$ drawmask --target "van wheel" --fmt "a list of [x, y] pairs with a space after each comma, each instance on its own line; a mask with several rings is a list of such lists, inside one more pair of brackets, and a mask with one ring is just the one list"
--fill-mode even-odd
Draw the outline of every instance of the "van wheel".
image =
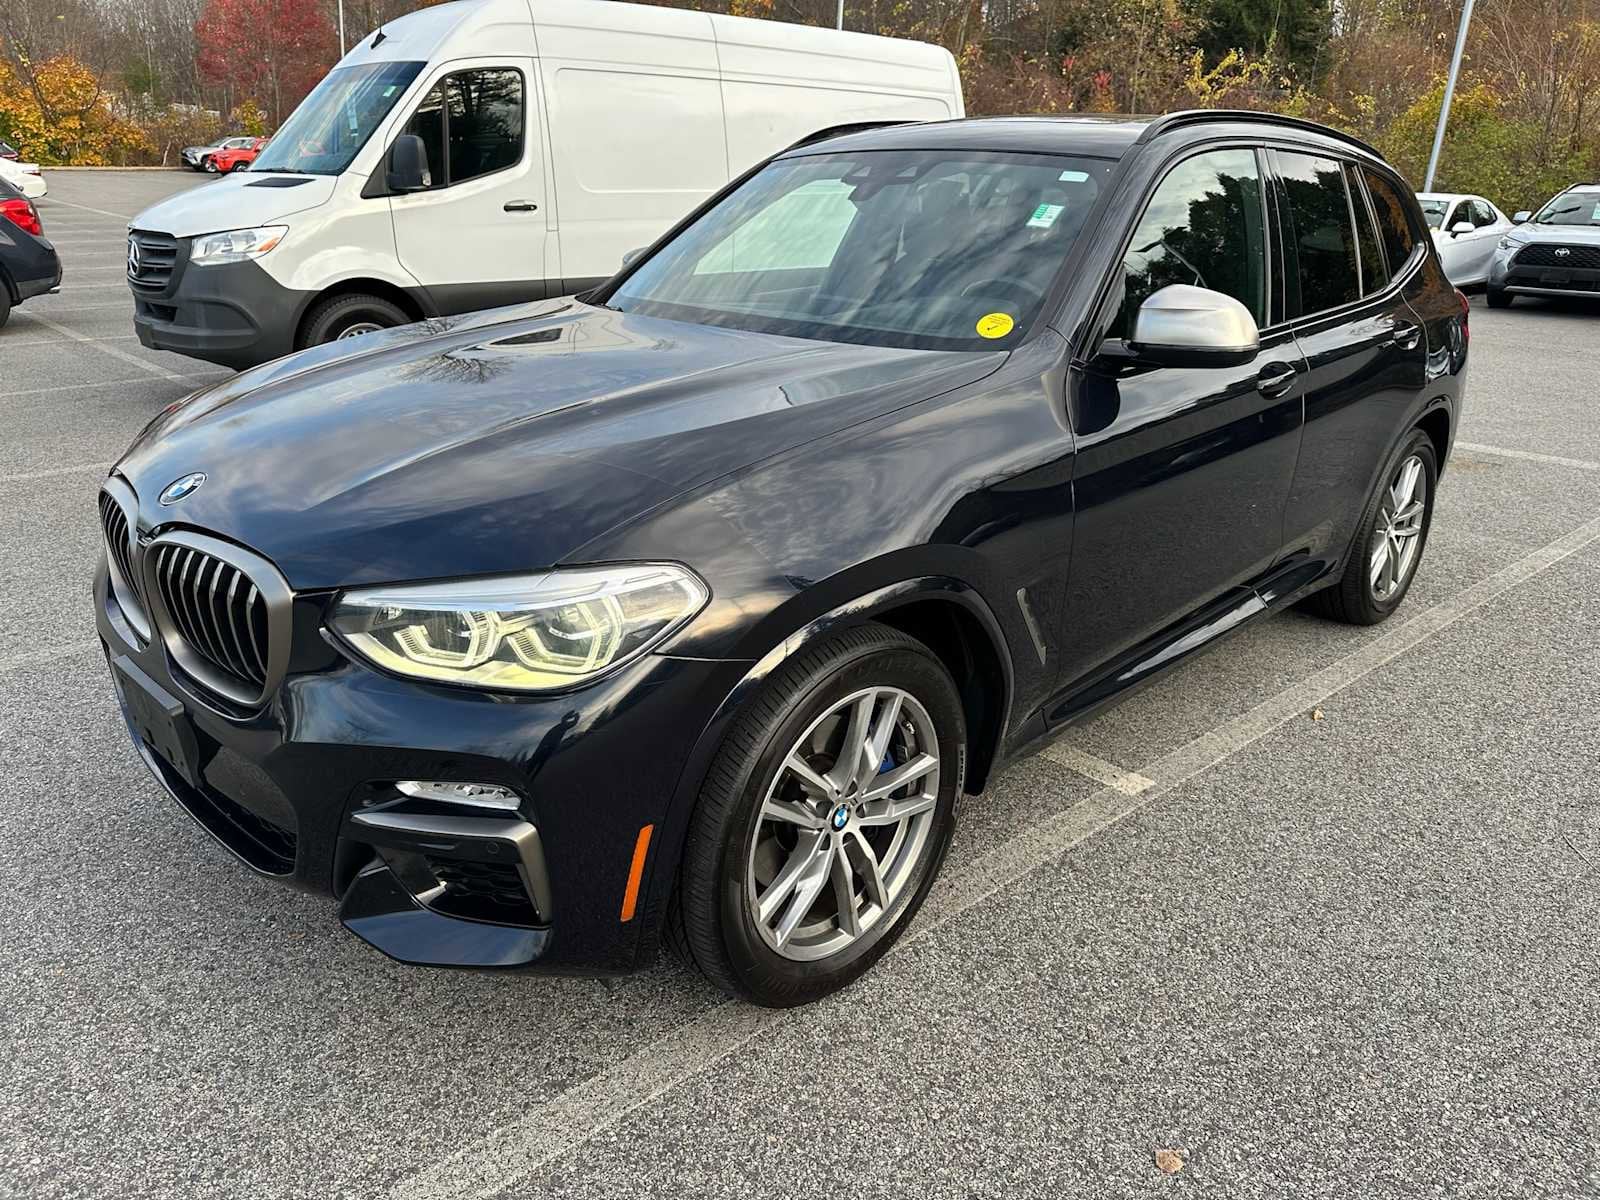
[[317, 304], [309, 313], [299, 347], [304, 348], [353, 337], [409, 323], [413, 319], [391, 301], [368, 294], [349, 294], [330, 298]]
[[779, 667], [729, 730], [707, 775], [690, 824], [666, 933], [677, 952], [724, 990], [764, 1006], [789, 1007], [810, 1002], [841, 988], [865, 972], [902, 934], [930, 888], [951, 839], [965, 751], [964, 711], [949, 672], [922, 642], [873, 623], [828, 638]]
[[1435, 450], [1430, 436], [1415, 429], [1386, 469], [1358, 525], [1340, 582], [1308, 598], [1307, 608], [1329, 618], [1351, 624], [1374, 625], [1388, 618], [1400, 605], [1414, 577], [1424, 549], [1431, 522], [1437, 479]]

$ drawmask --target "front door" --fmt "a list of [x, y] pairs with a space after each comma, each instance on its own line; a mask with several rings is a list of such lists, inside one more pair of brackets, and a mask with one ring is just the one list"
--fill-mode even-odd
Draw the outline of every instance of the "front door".
[[400, 132], [419, 136], [426, 147], [432, 181], [426, 190], [390, 197], [399, 260], [427, 291], [441, 312], [459, 312], [547, 296], [545, 171], [539, 136], [537, 63], [528, 58], [455, 61], [442, 69]]
[[[1290, 331], [1273, 320], [1273, 239], [1260, 156], [1249, 147], [1204, 151], [1173, 166], [1156, 187], [1134, 231], [1122, 263], [1123, 291], [1099, 352], [1074, 369], [1069, 386], [1076, 441], [1074, 480], [1076, 519], [1058, 686], [1068, 692], [1100, 667], [1269, 568], [1282, 548], [1283, 510], [1294, 469], [1301, 428], [1303, 360]], [[1124, 346], [1138, 305], [1161, 287], [1176, 283], [1194, 284], [1231, 295], [1248, 306], [1263, 329], [1259, 354], [1240, 366], [1191, 368], [1140, 366]]]

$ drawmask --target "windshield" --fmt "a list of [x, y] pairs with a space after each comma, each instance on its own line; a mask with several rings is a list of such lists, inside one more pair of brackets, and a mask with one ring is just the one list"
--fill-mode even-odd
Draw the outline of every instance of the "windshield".
[[1576, 226], [1600, 226], [1600, 190], [1579, 192], [1568, 192], [1554, 198], [1532, 219], [1537, 223]]
[[1447, 201], [1435, 199], [1424, 199], [1419, 202], [1429, 228], [1440, 229], [1449, 206]]
[[651, 316], [822, 340], [937, 349], [990, 349], [1015, 344], [1035, 316], [1114, 163], [1098, 159], [956, 151], [864, 151], [775, 161], [722, 200], [631, 275], [605, 301], [613, 308]]
[[252, 168], [254, 172], [278, 172], [331, 175], [344, 171], [425, 64], [418, 62], [381, 62], [333, 69], [301, 103], [273, 137]]

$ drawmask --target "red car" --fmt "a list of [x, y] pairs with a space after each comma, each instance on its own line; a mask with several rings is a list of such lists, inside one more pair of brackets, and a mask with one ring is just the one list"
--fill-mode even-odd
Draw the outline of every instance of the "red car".
[[203, 163], [204, 170], [210, 173], [224, 173], [245, 169], [268, 144], [269, 139], [258, 138], [253, 140], [245, 146], [219, 150], [206, 157]]

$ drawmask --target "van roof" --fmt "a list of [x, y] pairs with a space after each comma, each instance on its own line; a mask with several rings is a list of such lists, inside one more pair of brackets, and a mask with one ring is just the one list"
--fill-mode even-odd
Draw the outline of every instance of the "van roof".
[[1155, 116], [1102, 115], [1088, 114], [1005, 116], [888, 126], [795, 147], [789, 154], [813, 154], [862, 149], [951, 149], [1049, 153], [1071, 153], [1097, 157], [1121, 158], [1136, 145], [1148, 143], [1165, 134], [1186, 131], [1215, 132], [1218, 126], [1230, 126], [1257, 136], [1282, 136], [1286, 130], [1308, 146], [1347, 151], [1354, 149], [1381, 161], [1381, 154], [1359, 139], [1315, 123], [1273, 114], [1231, 110], [1190, 110]]

